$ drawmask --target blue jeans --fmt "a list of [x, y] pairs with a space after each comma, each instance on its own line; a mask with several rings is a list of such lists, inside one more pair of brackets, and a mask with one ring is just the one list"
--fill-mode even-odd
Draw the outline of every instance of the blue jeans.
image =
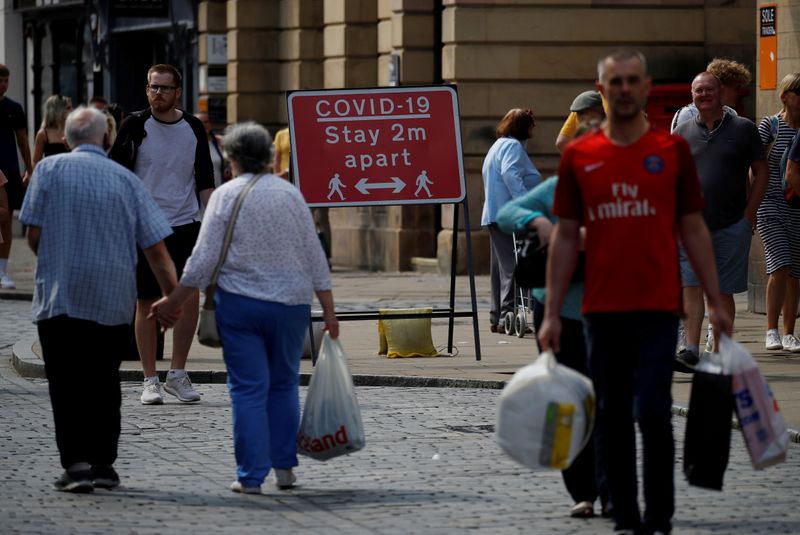
[[[599, 313], [586, 315], [586, 336], [589, 355], [589, 366], [597, 397], [597, 455], [603, 462], [616, 529], [634, 530], [638, 533], [670, 532], [674, 505], [674, 442], [671, 421], [671, 385], [678, 316], [667, 312], [638, 311], [621, 313]], [[646, 507], [644, 517], [640, 517], [637, 495], [636, 453], [634, 419], [638, 422], [643, 443], [644, 493]]]
[[223, 346], [223, 357], [228, 371], [228, 386], [231, 398], [235, 458], [237, 463], [237, 478], [245, 486], [260, 486], [272, 467], [287, 468], [297, 466], [296, 443], [300, 417], [299, 400], [299, 370], [304, 338], [310, 319], [310, 305], [287, 305], [255, 299], [224, 291], [218, 287], [215, 294], [216, 311], [218, 327]]

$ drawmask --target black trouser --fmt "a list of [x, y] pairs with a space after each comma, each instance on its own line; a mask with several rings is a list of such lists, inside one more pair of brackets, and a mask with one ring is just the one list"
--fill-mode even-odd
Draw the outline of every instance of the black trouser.
[[38, 331], [50, 394], [57, 444], [62, 465], [65, 469], [78, 462], [86, 462], [92, 465], [110, 466], [115, 462], [120, 431], [120, 415], [121, 397], [119, 370], [121, 357], [128, 349], [130, 325], [107, 326], [62, 315], [38, 322]]
[[[599, 445], [598, 456], [602, 459], [606, 474], [616, 529], [670, 533], [674, 507], [674, 443], [671, 419], [672, 399], [671, 395], [672, 371], [677, 334], [678, 316], [669, 312], [645, 311], [586, 314], [586, 341], [589, 352], [589, 363], [597, 401], [596, 437]], [[635, 419], [641, 434], [645, 513], [641, 517], [638, 502]], [[623, 344], [620, 333], [625, 333]]]
[[[566, 487], [575, 503], [584, 501], [593, 502], [600, 496], [604, 506], [607, 501], [607, 493], [601, 468], [596, 461], [595, 448], [595, 437], [593, 432], [590, 440], [568, 468], [562, 471], [562, 476]], [[582, 321], [561, 317], [562, 329], [560, 340], [560, 352], [555, 355], [558, 362], [588, 377], [589, 376], [588, 359]], [[537, 300], [533, 300], [534, 331], [538, 332], [543, 321], [544, 311], [544, 305]]]

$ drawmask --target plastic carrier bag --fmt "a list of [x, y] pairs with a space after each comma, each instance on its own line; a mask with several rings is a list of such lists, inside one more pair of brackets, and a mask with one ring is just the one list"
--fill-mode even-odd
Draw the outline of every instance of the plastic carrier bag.
[[505, 387], [500, 397], [496, 438], [502, 450], [513, 459], [531, 469], [550, 468], [564, 469], [568, 467], [590, 439], [595, 416], [595, 396], [591, 381], [581, 374], [565, 366], [558, 364], [552, 352], [547, 350], [533, 363], [518, 370]]
[[788, 432], [777, 403], [766, 381], [753, 358], [742, 345], [724, 335], [720, 339], [720, 354], [724, 368], [730, 369], [733, 376], [732, 390], [737, 418], [754, 468], [761, 469], [785, 461], [789, 440]]
[[733, 411], [732, 384], [732, 377], [730, 373], [723, 370], [719, 353], [704, 353], [695, 369], [692, 379], [692, 384], [684, 443], [683, 470], [689, 484], [715, 490], [722, 490], [724, 474], [728, 464], [731, 440], [731, 420]]
[[351, 375], [348, 369], [344, 352], [338, 339], [332, 339], [326, 331], [323, 336], [320, 353], [311, 377], [297, 440], [297, 453], [322, 461], [362, 449], [365, 445], [365, 437], [359, 408]]

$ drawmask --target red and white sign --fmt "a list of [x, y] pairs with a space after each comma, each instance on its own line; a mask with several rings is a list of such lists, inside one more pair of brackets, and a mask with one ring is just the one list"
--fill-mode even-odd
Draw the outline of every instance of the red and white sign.
[[295, 91], [288, 95], [288, 109], [293, 165], [293, 179], [310, 206], [327, 206], [332, 207], [370, 205], [452, 203], [463, 201], [466, 192], [463, 166], [457, 96], [455, 90], [448, 86], [428, 86], [370, 89]]

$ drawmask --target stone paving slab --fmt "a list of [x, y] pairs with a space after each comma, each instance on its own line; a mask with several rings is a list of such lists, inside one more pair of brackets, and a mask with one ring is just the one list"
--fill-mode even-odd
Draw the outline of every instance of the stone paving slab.
[[[204, 399], [198, 404], [181, 404], [170, 399], [164, 406], [141, 406], [137, 401], [139, 384], [123, 383], [123, 428], [117, 467], [124, 483], [120, 489], [79, 496], [52, 491], [49, 485], [60, 472], [45, 381], [20, 379], [10, 367], [8, 348], [0, 353], [0, 479], [0, 533], [52, 534], [69, 533], [312, 533], [381, 534], [486, 532], [491, 533], [591, 534], [611, 533], [611, 523], [603, 519], [581, 520], [567, 518], [570, 501], [557, 471], [532, 472], [515, 464], [501, 453], [491, 434], [499, 392], [495, 390], [367, 387], [357, 389], [366, 431], [367, 448], [352, 455], [322, 463], [302, 458], [298, 471], [299, 487], [282, 492], [267, 484], [263, 496], [233, 495], [226, 487], [234, 477], [229, 403], [225, 385], [203, 385]], [[734, 434], [725, 491], [718, 493], [688, 486], [676, 470], [677, 502], [675, 534], [792, 534], [800, 531], [800, 514], [796, 497], [800, 487], [800, 446], [792, 445], [786, 463], [759, 472], [751, 469], [740, 435]], [[675, 419], [679, 466], [684, 420]]]

